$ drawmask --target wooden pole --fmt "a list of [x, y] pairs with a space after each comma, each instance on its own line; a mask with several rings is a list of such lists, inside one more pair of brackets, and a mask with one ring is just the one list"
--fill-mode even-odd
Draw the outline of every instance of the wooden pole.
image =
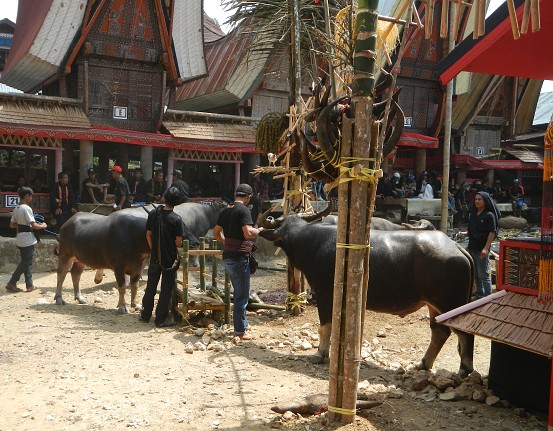
[[[339, 222], [337, 232], [337, 238], [334, 288], [333, 319], [331, 338], [332, 351], [329, 373], [329, 416], [331, 420], [340, 419], [342, 423], [352, 423], [355, 416], [360, 359], [360, 352], [362, 333], [362, 317], [365, 307], [363, 302], [368, 258], [368, 245], [365, 239], [370, 238], [368, 231], [371, 226], [367, 222], [367, 208], [374, 203], [367, 200], [376, 184], [360, 175], [363, 169], [367, 172], [376, 167], [375, 160], [369, 160], [369, 154], [373, 153], [371, 146], [377, 145], [378, 139], [371, 139], [373, 122], [372, 110], [375, 79], [374, 72], [376, 53], [378, 11], [378, 0], [359, 0], [356, 27], [357, 38], [355, 44], [353, 94], [357, 95], [352, 99], [355, 116], [355, 125], [351, 133], [351, 120], [343, 119], [342, 161], [354, 160], [347, 167], [348, 174], [353, 180], [340, 183], [339, 188]], [[344, 165], [340, 171], [345, 174], [346, 170]]]
[[[450, 170], [451, 138], [452, 110], [453, 80], [448, 82], [446, 89], [445, 108], [444, 135], [443, 158], [442, 181], [441, 212], [440, 228], [443, 232], [447, 232], [447, 223], [449, 218], [448, 203], [449, 180]], [[453, 25], [451, 25], [449, 31], [448, 52], [451, 52], [455, 46], [455, 41], [454, 34], [455, 30]], [[460, 6], [452, 1], [451, 5], [450, 16], [456, 16], [456, 8]]]
[[[205, 255], [201, 254], [199, 255], [200, 275], [200, 287], [201, 291], [205, 291], [206, 290], [204, 273], [205, 273]], [[205, 250], [205, 240], [204, 236], [199, 238], [199, 243], [200, 243], [199, 247], [201, 251]]]
[[523, 12], [523, 14], [521, 26], [521, 34], [527, 34], [528, 29], [529, 25], [530, 15], [530, 4], [531, 6], [530, 0], [525, 0]]
[[189, 241], [184, 239], [183, 244], [182, 269], [183, 276], [182, 283], [182, 303], [183, 315], [187, 316], [188, 310], [187, 306], [188, 302], [188, 289], [189, 283], [188, 285], [189, 249]]
[[509, 16], [511, 24], [513, 34], [513, 38], [516, 40], [520, 38], [520, 33], [517, 19], [516, 14], [516, 10], [514, 2], [514, 0], [506, 0], [508, 6]]

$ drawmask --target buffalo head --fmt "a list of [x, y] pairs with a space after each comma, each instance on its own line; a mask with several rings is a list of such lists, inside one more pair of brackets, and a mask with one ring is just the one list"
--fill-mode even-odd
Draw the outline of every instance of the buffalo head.
[[260, 232], [260, 236], [270, 241], [272, 241], [278, 246], [277, 242], [283, 239], [284, 231], [287, 229], [281, 229], [294, 220], [303, 221], [301, 222], [308, 223], [320, 220], [328, 215], [332, 212], [332, 205], [329, 203], [325, 209], [312, 215], [302, 215], [292, 214], [284, 216], [284, 215], [276, 219], [269, 216], [273, 208], [271, 208], [259, 216], [257, 220], [258, 225], [265, 229]]

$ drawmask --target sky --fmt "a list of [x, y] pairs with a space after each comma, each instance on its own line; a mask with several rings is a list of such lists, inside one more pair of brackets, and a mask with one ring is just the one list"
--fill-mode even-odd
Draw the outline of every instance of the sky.
[[[229, 14], [229, 11], [224, 11], [220, 0], [204, 0], [204, 9], [207, 14], [218, 21], [224, 31], [229, 31], [227, 27], [222, 25], [226, 20]], [[17, 8], [18, 0], [0, 0], [0, 19], [7, 18], [15, 22], [17, 15]], [[490, 3], [488, 11], [488, 15], [496, 9], [501, 4], [506, 0], [490, 0]], [[548, 92], [553, 91], [553, 81], [545, 81], [541, 92]]]

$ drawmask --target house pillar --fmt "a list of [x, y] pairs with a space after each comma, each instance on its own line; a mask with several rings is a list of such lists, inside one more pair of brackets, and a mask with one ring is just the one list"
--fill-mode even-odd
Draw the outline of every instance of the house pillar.
[[240, 165], [239, 161], [234, 163], [235, 167], [235, 185], [233, 191], [233, 192], [240, 183]]
[[52, 182], [52, 184], [56, 183], [58, 181], [57, 176], [62, 170], [63, 168], [63, 150], [62, 148], [59, 148], [55, 149], [55, 153], [54, 174], [54, 178]]
[[416, 151], [415, 156], [415, 175], [418, 179], [418, 177], [426, 168], [426, 149], [424, 148], [418, 148], [414, 151]]
[[93, 167], [93, 141], [89, 140], [80, 140], [80, 181], [87, 177], [87, 172], [89, 168]]
[[118, 148], [117, 165], [121, 166], [126, 174], [128, 167], [129, 153], [127, 144], [118, 144]]
[[174, 165], [175, 159], [171, 157], [169, 159], [168, 157], [167, 170], [167, 187], [168, 189], [171, 185], [174, 179], [173, 177]]
[[149, 146], [142, 146], [140, 152], [140, 166], [143, 172], [144, 178], [147, 181], [152, 178], [153, 170], [153, 148]]

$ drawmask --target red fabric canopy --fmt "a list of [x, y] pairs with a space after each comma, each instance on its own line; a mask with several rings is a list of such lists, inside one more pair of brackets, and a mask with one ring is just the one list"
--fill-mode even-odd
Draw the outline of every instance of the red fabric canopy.
[[433, 149], [439, 147], [439, 142], [438, 138], [409, 132], [403, 132], [399, 140], [396, 145], [406, 147], [426, 148]]
[[[550, 55], [553, 39], [553, 0], [540, 0], [541, 30], [532, 34], [531, 22], [527, 34], [522, 34], [518, 40], [514, 40], [506, 3], [500, 6], [486, 21], [486, 34], [481, 38], [475, 41], [471, 34], [444, 59], [438, 64], [437, 68], [441, 81], [444, 85], [453, 79], [459, 72], [464, 71], [547, 80], [553, 80], [553, 62]], [[515, 0], [518, 22], [520, 27], [524, 6], [524, 0]]]

